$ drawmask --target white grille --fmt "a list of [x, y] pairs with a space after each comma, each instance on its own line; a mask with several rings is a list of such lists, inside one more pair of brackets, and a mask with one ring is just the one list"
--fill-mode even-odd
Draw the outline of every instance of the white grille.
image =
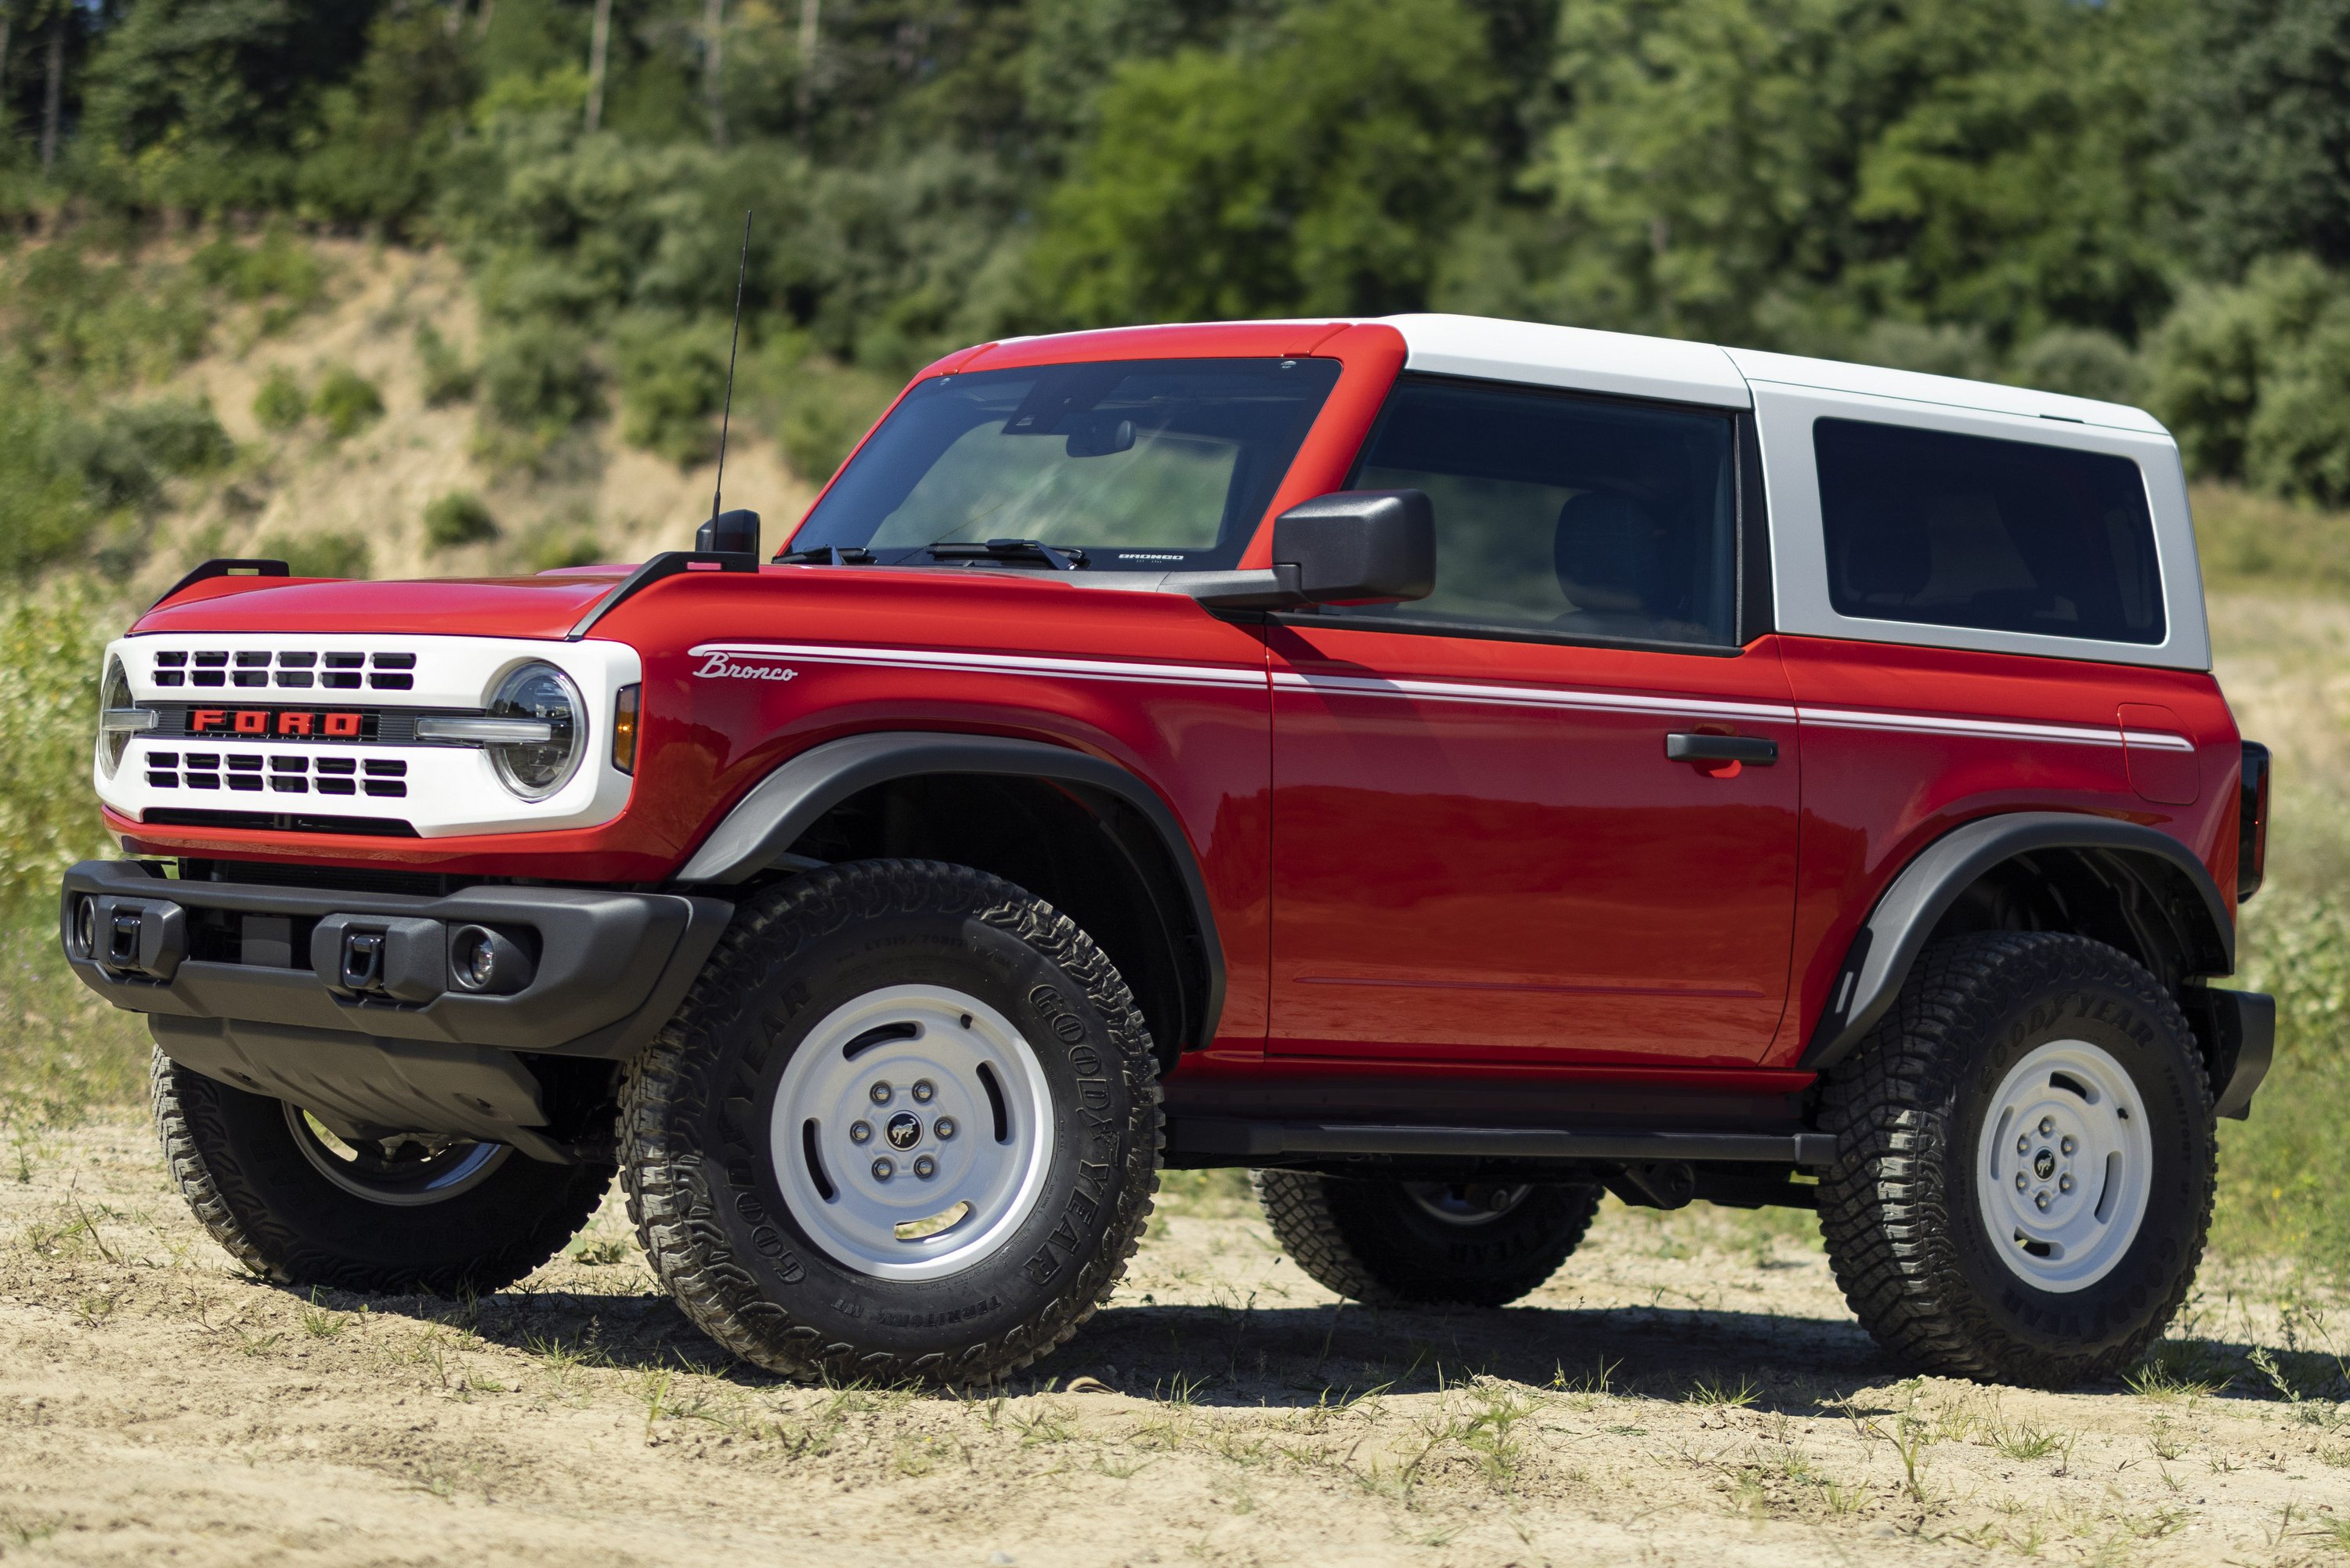
[[258, 689], [409, 691], [415, 688], [416, 653], [403, 650], [240, 648], [234, 649], [173, 646], [160, 642], [148, 655], [148, 672], [157, 689]]

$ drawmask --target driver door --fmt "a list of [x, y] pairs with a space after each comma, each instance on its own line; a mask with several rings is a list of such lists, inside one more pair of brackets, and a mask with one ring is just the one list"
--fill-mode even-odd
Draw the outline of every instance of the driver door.
[[1737, 642], [1738, 423], [1732, 413], [1430, 379], [1400, 383], [1353, 483], [1359, 488], [1422, 488], [1434, 499], [1439, 546], [1438, 590], [1417, 603], [1284, 616], [1268, 629], [1274, 686], [1272, 1054], [1283, 1056], [1747, 1065], [1765, 1054], [1786, 1006], [1794, 892], [1799, 760], [1794, 709], [1773, 639]]

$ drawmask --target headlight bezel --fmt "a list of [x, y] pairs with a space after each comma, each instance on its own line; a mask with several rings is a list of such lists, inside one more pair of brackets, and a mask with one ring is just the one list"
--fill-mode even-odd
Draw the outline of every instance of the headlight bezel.
[[[492, 691], [484, 711], [485, 717], [537, 720], [554, 724], [558, 741], [546, 744], [488, 743], [483, 747], [502, 786], [524, 801], [544, 801], [557, 794], [579, 776], [589, 753], [591, 727], [588, 707], [576, 680], [564, 670], [546, 660], [527, 660], [506, 671]], [[559, 717], [546, 710], [544, 695], [550, 687], [568, 711]], [[540, 687], [536, 701], [525, 701], [525, 688]], [[560, 758], [550, 764], [541, 754], [559, 747]]]
[[101, 675], [95, 750], [96, 760], [101, 777], [110, 781], [118, 775], [132, 735], [129, 730], [109, 728], [105, 722], [109, 711], [131, 708], [133, 698], [127, 670], [120, 654], [109, 654]]

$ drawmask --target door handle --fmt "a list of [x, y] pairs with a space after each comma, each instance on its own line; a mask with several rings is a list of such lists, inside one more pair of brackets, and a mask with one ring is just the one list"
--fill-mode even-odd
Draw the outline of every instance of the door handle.
[[1762, 737], [1727, 735], [1698, 732], [1675, 732], [1666, 735], [1666, 755], [1671, 761], [1697, 763], [1739, 763], [1758, 766], [1774, 765], [1780, 754], [1777, 741]]

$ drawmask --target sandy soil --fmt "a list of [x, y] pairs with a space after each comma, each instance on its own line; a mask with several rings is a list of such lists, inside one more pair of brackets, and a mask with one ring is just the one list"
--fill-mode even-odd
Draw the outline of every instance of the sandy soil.
[[994, 1392], [793, 1386], [724, 1361], [653, 1288], [613, 1201], [567, 1253], [521, 1288], [473, 1304], [288, 1293], [244, 1278], [201, 1232], [166, 1182], [143, 1125], [122, 1121], [7, 1147], [0, 1168], [0, 1558], [60, 1563], [1101, 1564], [1115, 1563], [1781, 1563], [1903, 1560], [2282, 1563], [2339, 1559], [2350, 1525], [2350, 1413], [2322, 1301], [2275, 1272], [2212, 1269], [2178, 1338], [2136, 1382], [2057, 1396], [1903, 1377], [1856, 1328], [1796, 1217], [1607, 1210], [1586, 1251], [1524, 1306], [1493, 1314], [1380, 1314], [1337, 1303], [1301, 1276], [1230, 1184], [1179, 1176], [1117, 1302], [1038, 1376]]

